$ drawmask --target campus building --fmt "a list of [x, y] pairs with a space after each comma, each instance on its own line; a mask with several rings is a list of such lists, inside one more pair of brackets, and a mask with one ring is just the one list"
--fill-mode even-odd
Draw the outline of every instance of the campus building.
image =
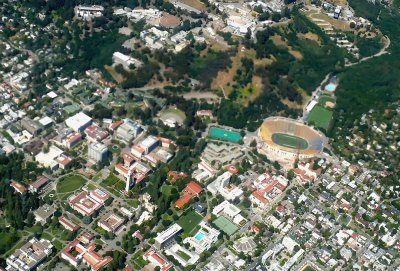
[[89, 193], [85, 191], [83, 191], [79, 194], [77, 196], [73, 196], [70, 200], [69, 205], [75, 210], [84, 216], [90, 216], [92, 215], [103, 206], [105, 201], [108, 199], [109, 195], [101, 190], [100, 189], [96, 189], [96, 190]]
[[217, 230], [209, 226], [206, 222], [202, 221], [201, 221], [200, 225], [199, 223], [200, 228], [198, 231], [194, 236], [188, 237], [184, 239], [183, 243], [187, 243], [199, 254], [210, 248], [212, 244], [214, 244], [218, 239], [219, 234], [220, 236], [220, 231]]
[[115, 134], [117, 138], [122, 140], [126, 142], [129, 142], [138, 136], [143, 130], [143, 129], [137, 122], [133, 121], [130, 119], [124, 119], [123, 123], [116, 129], [116, 133]]
[[109, 232], [114, 233], [119, 230], [119, 229], [124, 222], [124, 219], [120, 217], [113, 213], [109, 213], [111, 214], [106, 215], [99, 220], [98, 225], [106, 231]]
[[156, 238], [155, 239], [154, 247], [158, 248], [156, 249], [161, 249], [168, 245], [171, 241], [173, 241], [177, 234], [178, 234], [182, 231], [182, 227], [177, 224], [174, 224], [169, 227], [169, 228], [158, 234]]
[[80, 112], [72, 116], [65, 120], [66, 125], [73, 130], [78, 133], [80, 133], [82, 134], [86, 128], [90, 126], [92, 123], [92, 118], [88, 116], [82, 112]]
[[43, 262], [52, 252], [53, 246], [49, 240], [41, 239], [31, 238], [25, 245], [18, 249], [11, 255], [6, 259], [7, 266], [6, 270], [30, 271], [33, 270]]
[[89, 235], [84, 234], [75, 240], [71, 243], [63, 250], [61, 254], [61, 258], [65, 260], [70, 264], [76, 268], [82, 263], [82, 262], [86, 264], [90, 267], [92, 271], [96, 271], [107, 265], [113, 259], [109, 256], [103, 257], [96, 252], [95, 253], [96, 245], [94, 242], [91, 242], [92, 238], [87, 238]]
[[98, 142], [94, 142], [90, 144], [88, 148], [88, 158], [92, 161], [96, 163], [100, 162], [101, 163], [105, 162], [107, 160], [108, 156], [108, 147], [103, 144]]

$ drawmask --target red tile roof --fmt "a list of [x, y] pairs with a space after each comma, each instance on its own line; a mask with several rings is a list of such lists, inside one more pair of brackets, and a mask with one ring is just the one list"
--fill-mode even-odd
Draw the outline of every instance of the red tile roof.
[[192, 181], [186, 186], [185, 190], [186, 192], [194, 196], [196, 196], [202, 192], [203, 190], [203, 189], [200, 185], [193, 181]]
[[48, 182], [49, 180], [48, 178], [44, 176], [40, 176], [36, 181], [31, 184], [32, 187], [36, 189], [39, 189], [40, 188]]
[[183, 196], [176, 201], [175, 206], [180, 209], [184, 207], [186, 203], [187, 204], [189, 202], [192, 197], [190, 194], [184, 194]]

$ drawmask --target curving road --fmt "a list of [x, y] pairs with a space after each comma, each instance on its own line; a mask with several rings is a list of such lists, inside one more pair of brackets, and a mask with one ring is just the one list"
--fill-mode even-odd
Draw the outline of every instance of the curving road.
[[356, 62], [352, 63], [349, 63], [345, 64], [345, 67], [350, 67], [354, 65], [358, 64], [373, 58], [381, 56], [388, 53], [390, 54], [391, 53], [386, 50], [390, 47], [391, 43], [391, 41], [388, 36], [384, 36], [383, 38], [385, 39], [384, 45], [379, 52], [373, 55], [365, 57]]

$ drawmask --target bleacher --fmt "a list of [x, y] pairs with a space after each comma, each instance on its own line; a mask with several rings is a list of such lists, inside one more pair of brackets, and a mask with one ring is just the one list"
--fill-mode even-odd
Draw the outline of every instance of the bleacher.
[[[324, 142], [324, 136], [317, 131], [310, 127], [300, 122], [287, 118], [277, 117], [273, 117], [265, 120], [261, 127], [260, 126], [259, 135], [268, 146], [275, 149], [292, 153], [296, 153], [304, 155], [315, 155], [323, 150]], [[272, 139], [272, 135], [277, 133], [288, 134], [307, 140], [308, 146], [306, 149], [301, 150], [282, 146], [275, 143]]]

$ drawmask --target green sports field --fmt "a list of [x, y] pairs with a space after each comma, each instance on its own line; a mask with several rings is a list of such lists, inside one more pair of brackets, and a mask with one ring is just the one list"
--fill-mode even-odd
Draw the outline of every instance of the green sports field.
[[308, 124], [313, 125], [318, 128], [325, 129], [323, 130], [327, 132], [330, 128], [333, 115], [333, 111], [330, 110], [319, 105], [316, 105], [311, 111], [309, 115], [307, 120]]
[[177, 224], [181, 226], [186, 233], [190, 234], [193, 229], [200, 223], [203, 218], [203, 217], [194, 211], [190, 211], [190, 212], [180, 218], [177, 222]]
[[328, 96], [321, 96], [319, 100], [319, 105], [323, 106], [324, 107], [326, 106], [324, 105], [328, 102], [331, 102], [335, 104], [336, 103], [336, 99], [332, 97]]
[[280, 145], [281, 146], [295, 149], [299, 149], [304, 150], [302, 149], [307, 149], [308, 145], [307, 141], [299, 137], [287, 134], [280, 133], [276, 133], [272, 135], [272, 141], [276, 144]]

